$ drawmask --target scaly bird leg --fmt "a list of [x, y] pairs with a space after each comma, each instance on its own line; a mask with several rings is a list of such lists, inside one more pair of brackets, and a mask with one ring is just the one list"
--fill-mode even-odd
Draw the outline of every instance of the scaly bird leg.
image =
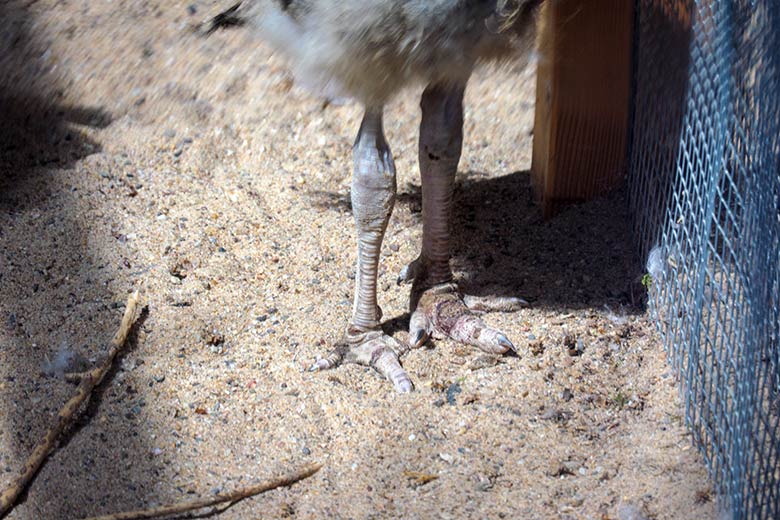
[[353, 315], [343, 341], [324, 358], [318, 360], [310, 369], [317, 370], [332, 368], [344, 362], [353, 362], [372, 367], [393, 383], [396, 390], [402, 393], [411, 391], [413, 386], [409, 377], [399, 363], [398, 354], [404, 350], [403, 346], [394, 339], [384, 334], [380, 327], [381, 310], [377, 304], [377, 272], [382, 240], [393, 208], [396, 191], [396, 172], [391, 152], [383, 133], [381, 109], [367, 108], [353, 150], [354, 167], [351, 194], [352, 206], [358, 234], [358, 255]]
[[516, 348], [503, 333], [488, 326], [470, 311], [515, 310], [524, 305], [524, 301], [518, 298], [495, 297], [491, 298], [461, 297], [454, 282], [450, 265], [450, 224], [452, 213], [454, 182], [462, 146], [463, 108], [464, 85], [447, 86], [430, 84], [421, 96], [422, 118], [420, 127], [419, 156], [422, 186], [423, 210], [423, 238], [420, 256], [400, 273], [399, 281], [413, 281], [409, 342], [410, 346], [417, 347], [423, 344], [429, 336], [448, 337], [458, 342], [472, 344], [487, 352], [500, 354]]

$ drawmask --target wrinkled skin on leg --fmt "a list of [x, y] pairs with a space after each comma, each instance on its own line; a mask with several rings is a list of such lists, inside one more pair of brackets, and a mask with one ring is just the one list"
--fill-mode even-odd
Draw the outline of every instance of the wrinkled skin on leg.
[[423, 203], [423, 238], [420, 256], [402, 271], [398, 281], [412, 281], [409, 341], [405, 346], [383, 333], [380, 326], [381, 310], [377, 303], [377, 274], [381, 245], [394, 204], [396, 191], [396, 175], [392, 155], [383, 134], [381, 109], [367, 109], [353, 149], [354, 165], [351, 196], [358, 237], [358, 256], [353, 314], [344, 339], [326, 356], [316, 361], [310, 370], [324, 370], [349, 362], [370, 366], [390, 381], [398, 392], [409, 392], [414, 388], [398, 357], [410, 347], [419, 347], [431, 336], [474, 345], [489, 353], [500, 354], [516, 349], [503, 333], [486, 325], [474, 312], [515, 310], [526, 303], [518, 298], [460, 296], [450, 268], [450, 234], [455, 176], [462, 146], [463, 106], [464, 85], [445, 86], [431, 85], [423, 92], [419, 150]]
[[409, 345], [418, 348], [429, 336], [450, 338], [458, 342], [472, 344], [489, 353], [500, 354], [516, 348], [503, 333], [488, 326], [471, 311], [514, 310], [526, 304], [522, 299], [502, 297], [461, 297], [454, 282], [450, 265], [450, 236], [455, 176], [462, 148], [463, 108], [464, 85], [445, 86], [431, 84], [424, 92], [421, 100], [422, 116], [419, 141], [419, 158], [422, 181], [423, 215], [423, 238], [420, 256], [400, 273], [399, 281], [412, 281]]
[[324, 358], [320, 359], [312, 366], [312, 370], [333, 368], [341, 363], [352, 362], [372, 367], [391, 382], [397, 391], [402, 393], [411, 391], [413, 386], [409, 377], [400, 365], [398, 356], [405, 348], [394, 339], [382, 333], [380, 326], [381, 310], [377, 303], [377, 274], [381, 245], [394, 204], [396, 191], [396, 172], [391, 152], [383, 133], [381, 109], [367, 109], [353, 148], [353, 174], [351, 196], [358, 237], [358, 255], [354, 301], [352, 319], [342, 342]]

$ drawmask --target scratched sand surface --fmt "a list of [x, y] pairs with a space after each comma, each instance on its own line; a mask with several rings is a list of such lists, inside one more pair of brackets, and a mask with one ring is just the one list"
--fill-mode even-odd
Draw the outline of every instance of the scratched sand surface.
[[[545, 223], [528, 197], [534, 82], [528, 70], [481, 71], [469, 87], [465, 146], [460, 169], [453, 264], [464, 286], [476, 293], [522, 294], [533, 306], [517, 314], [487, 316], [518, 344], [520, 357], [495, 359], [442, 340], [403, 359], [418, 391], [400, 397], [372, 371], [354, 365], [315, 375], [301, 370], [339, 336], [350, 313], [355, 248], [348, 193], [351, 143], [361, 115], [357, 106], [326, 106], [293, 85], [282, 64], [241, 30], [199, 39], [188, 28], [213, 10], [210, 1], [13, 0], [0, 3], [0, 96], [8, 97], [0, 137], [0, 486], [5, 486], [74, 387], [46, 371], [62, 349], [94, 362], [118, 323], [128, 292], [140, 288], [148, 309], [127, 350], [73, 429], [44, 466], [10, 520], [72, 518], [157, 505], [231, 490], [318, 460], [325, 468], [305, 482], [240, 503], [214, 518], [708, 518], [715, 512], [706, 473], [682, 426], [675, 388], [657, 338], [633, 302], [641, 299], [621, 194], [571, 209]], [[411, 89], [387, 108], [386, 128], [399, 171], [399, 198], [383, 249], [379, 295], [389, 331], [404, 341], [408, 288], [394, 285], [395, 273], [416, 255], [421, 234], [416, 142], [419, 89]]]

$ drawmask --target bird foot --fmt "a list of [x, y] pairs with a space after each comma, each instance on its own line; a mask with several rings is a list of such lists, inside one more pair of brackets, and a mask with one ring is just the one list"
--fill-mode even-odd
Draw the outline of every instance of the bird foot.
[[334, 368], [344, 363], [355, 363], [374, 368], [377, 372], [392, 383], [397, 392], [402, 393], [411, 392], [414, 387], [407, 373], [400, 364], [399, 357], [406, 349], [395, 339], [386, 335], [380, 330], [361, 331], [350, 327], [345, 335], [344, 339], [340, 342], [323, 358], [318, 359], [308, 370], [313, 371], [324, 370]]
[[438, 338], [449, 338], [457, 342], [473, 345], [490, 354], [503, 354], [510, 350], [517, 352], [515, 347], [503, 332], [489, 326], [475, 314], [489, 311], [510, 312], [527, 306], [527, 302], [520, 298], [493, 296], [482, 297], [472, 296], [461, 296], [455, 283], [450, 282], [433, 286], [421, 292], [418, 297], [412, 296], [417, 302], [410, 320], [409, 341], [410, 347], [415, 348], [422, 346], [429, 337]]

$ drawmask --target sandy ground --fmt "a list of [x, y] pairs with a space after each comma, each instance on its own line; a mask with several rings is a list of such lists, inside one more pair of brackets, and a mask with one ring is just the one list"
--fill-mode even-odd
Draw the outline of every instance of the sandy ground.
[[[185, 500], [254, 483], [315, 460], [325, 465], [317, 475], [297, 485], [238, 503], [217, 518], [709, 518], [716, 514], [706, 473], [682, 426], [675, 385], [660, 346], [639, 305], [643, 298], [621, 193], [573, 208], [543, 223], [528, 190], [534, 83], [529, 70], [481, 71], [467, 93], [466, 141], [460, 166], [453, 266], [469, 292], [526, 296], [533, 306], [517, 314], [487, 316], [519, 345], [519, 357], [493, 358], [443, 340], [403, 358], [418, 391], [401, 397], [371, 370], [352, 365], [315, 375], [301, 370], [340, 336], [350, 312], [355, 247], [349, 202], [350, 148], [361, 115], [357, 106], [327, 106], [294, 86], [282, 63], [240, 29], [200, 39], [189, 28], [212, 10], [211, 1], [12, 0], [0, 3], [0, 348], [0, 486], [5, 487], [61, 405], [75, 390], [58, 372], [99, 359], [120, 318], [127, 294], [138, 287], [148, 308], [121, 359], [8, 519], [74, 518]], [[386, 128], [399, 171], [399, 198], [383, 249], [379, 292], [388, 331], [405, 341], [408, 289], [394, 285], [396, 271], [416, 256], [421, 234], [416, 142], [419, 89], [410, 89], [387, 109]]]

